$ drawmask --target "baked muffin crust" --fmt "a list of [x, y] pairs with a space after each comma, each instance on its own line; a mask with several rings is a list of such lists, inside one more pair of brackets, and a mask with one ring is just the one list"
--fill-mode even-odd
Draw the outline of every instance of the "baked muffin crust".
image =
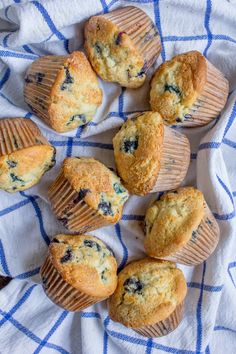
[[111, 252], [101, 240], [93, 236], [85, 235], [75, 235], [73, 236], [60, 234], [54, 237], [49, 247], [49, 256], [51, 261], [64, 280], [78, 290], [88, 295], [102, 298], [108, 296], [114, 292], [117, 284], [117, 277], [116, 273], [117, 269], [117, 264], [112, 252]]
[[158, 113], [152, 112], [145, 112], [137, 117], [127, 120], [113, 139], [114, 151], [115, 159], [118, 172], [123, 181], [124, 186], [133, 194], [144, 195], [150, 191], [155, 184], [160, 167], [160, 162], [162, 154], [162, 147], [164, 136], [164, 127], [162, 119]]
[[167, 318], [184, 299], [186, 295], [187, 289], [186, 283], [182, 271], [176, 268], [175, 264], [171, 262], [155, 260], [150, 258], [145, 258], [131, 263], [122, 270], [118, 275], [118, 284], [114, 293], [108, 301], [109, 314], [112, 320], [119, 322], [128, 327], [134, 328], [138, 328], [154, 324]]
[[157, 111], [161, 114], [164, 120], [168, 124], [175, 124], [188, 118], [188, 113], [195, 102], [204, 89], [204, 86], [206, 82], [207, 72], [207, 65], [205, 57], [199, 51], [191, 51], [176, 56], [160, 65], [154, 74], [151, 84], [150, 99], [152, 110]]
[[145, 218], [145, 236], [144, 243], [145, 249], [148, 255], [154, 257], [162, 257], [170, 255], [183, 247], [194, 235], [204, 216], [204, 207], [205, 203], [203, 193], [192, 187], [185, 187], [177, 190], [168, 192], [160, 197], [160, 200], [155, 201], [147, 210]]

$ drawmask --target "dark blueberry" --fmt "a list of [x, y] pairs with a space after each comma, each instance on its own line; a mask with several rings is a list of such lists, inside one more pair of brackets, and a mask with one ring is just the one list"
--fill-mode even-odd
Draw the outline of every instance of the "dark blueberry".
[[131, 278], [126, 279], [123, 285], [125, 290], [126, 291], [130, 293], [134, 293], [141, 294], [144, 285], [139, 279], [135, 277], [131, 277]]
[[119, 45], [122, 39], [122, 35], [126, 33], [127, 32], [119, 32], [115, 40], [115, 44], [118, 45]]
[[74, 83], [74, 79], [70, 74], [69, 70], [66, 66], [64, 69], [65, 69], [65, 76], [66, 76], [64, 81], [63, 82], [61, 86], [61, 90], [63, 90], [67, 89], [68, 85]]
[[211, 226], [213, 225], [213, 222], [208, 218], [207, 217], [206, 222], [207, 224]]
[[113, 187], [115, 191], [117, 194], [124, 193], [125, 191], [125, 189], [120, 185], [122, 184], [120, 184], [116, 182], [116, 183], [113, 184]]
[[100, 56], [102, 55], [102, 49], [98, 43], [95, 43], [94, 48], [97, 54]]
[[19, 148], [17, 141], [15, 136], [13, 136], [13, 140], [14, 146], [15, 148]]
[[185, 114], [184, 116], [184, 120], [185, 118], [187, 120], [192, 118], [192, 115], [190, 114]]
[[107, 202], [103, 201], [98, 204], [98, 208], [102, 210], [104, 215], [113, 215], [112, 207], [110, 202]]
[[181, 122], [182, 122], [181, 118], [177, 117], [176, 120], [176, 122], [180, 123]]
[[65, 217], [61, 218], [58, 218], [58, 219], [66, 228], [68, 222], [68, 219]]
[[193, 231], [192, 234], [192, 239], [195, 240], [196, 239], [198, 235], [198, 231], [196, 230], [197, 231]]
[[80, 189], [80, 191], [78, 192], [76, 197], [73, 201], [74, 204], [78, 204], [77, 203], [84, 199], [87, 193], [91, 192], [90, 189]]
[[61, 257], [60, 261], [62, 262], [60, 263], [65, 263], [72, 260], [72, 252], [71, 248], [68, 248], [65, 253], [63, 257]]
[[73, 121], [77, 120], [78, 122], [78, 120], [82, 122], [84, 124], [85, 124], [87, 120], [86, 119], [86, 115], [84, 114], [80, 114], [76, 115], [73, 115], [66, 124], [66, 125], [70, 125]]
[[107, 268], [106, 268], [102, 271], [101, 275], [101, 279], [105, 281], [107, 280], [107, 277], [106, 279], [105, 274], [107, 270]]
[[30, 79], [30, 75], [27, 75], [25, 78], [25, 83], [33, 83], [33, 81], [34, 80]]
[[166, 84], [165, 83], [164, 91], [168, 91], [168, 92], [177, 94], [181, 99], [182, 95], [182, 94], [180, 90], [177, 86]]
[[42, 82], [44, 77], [45, 77], [45, 74], [38, 72], [39, 73], [35, 73], [35, 77], [36, 83], [41, 83]]
[[84, 240], [84, 246], [95, 249], [98, 253], [99, 252], [101, 251], [101, 247], [97, 242], [90, 240]]
[[10, 160], [8, 160], [7, 163], [10, 168], [15, 168], [17, 166], [17, 162]]
[[137, 151], [138, 145], [138, 138], [137, 136], [133, 137], [135, 138], [125, 139], [123, 142], [121, 149], [122, 150], [126, 153], [128, 153], [133, 154], [136, 149]]
[[35, 103], [39, 105], [42, 109], [43, 109], [47, 108], [45, 107], [43, 99], [42, 99], [38, 97], [35, 98]]
[[13, 173], [10, 173], [10, 176], [13, 182], [20, 182], [24, 183], [24, 181]]
[[32, 112], [37, 113], [37, 109], [32, 106], [33, 105], [28, 104], [28, 105]]

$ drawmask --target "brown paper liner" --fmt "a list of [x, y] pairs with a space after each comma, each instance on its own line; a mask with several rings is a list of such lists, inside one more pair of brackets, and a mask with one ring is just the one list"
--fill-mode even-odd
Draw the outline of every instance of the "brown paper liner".
[[140, 53], [143, 57], [145, 62], [144, 70], [145, 74], [153, 64], [159, 55], [161, 51], [161, 42], [159, 34], [157, 29], [152, 21], [146, 13], [140, 9], [131, 5], [126, 7], [117, 9], [101, 16], [105, 17], [112, 22], [116, 24], [121, 32], [126, 32], [129, 36]]
[[184, 301], [177, 306], [175, 310], [169, 317], [164, 320], [152, 325], [150, 325], [137, 329], [132, 329], [137, 333], [146, 337], [159, 337], [164, 336], [168, 334], [177, 328], [183, 317], [183, 315]]
[[28, 119], [20, 118], [7, 118], [5, 119], [0, 119], [0, 156], [10, 154], [15, 151], [37, 145], [49, 145], [49, 142], [44, 138], [36, 124], [32, 121]]
[[[25, 101], [29, 105], [33, 112], [46, 122], [47, 124], [51, 126], [50, 118], [48, 112], [49, 105], [51, 102], [51, 91], [56, 79], [58, 74], [69, 55], [67, 56], [45, 56], [33, 62], [28, 69], [25, 77], [24, 94]], [[40, 73], [44, 75], [41, 81], [37, 79]]]
[[187, 173], [190, 161], [190, 145], [188, 140], [186, 136], [182, 134], [171, 128], [164, 126], [164, 134], [163, 151], [161, 159], [161, 165], [157, 180], [151, 192], [165, 191], [179, 187], [185, 177]]
[[93, 297], [86, 294], [80, 291], [69, 284], [64, 280], [52, 263], [48, 255], [40, 271], [42, 279], [43, 288], [46, 294], [50, 299], [52, 301], [59, 306], [69, 311], [80, 311], [100, 301], [102, 301], [106, 298]]
[[196, 231], [194, 231], [192, 237], [183, 248], [170, 256], [164, 257], [158, 257], [158, 258], [167, 260], [175, 262], [186, 265], [196, 265], [201, 263], [209, 257], [214, 251], [219, 241], [220, 234], [220, 230], [218, 225], [214, 217], [206, 203], [205, 205], [205, 212], [204, 217]]
[[83, 200], [78, 201], [78, 192], [73, 189], [68, 181], [61, 172], [55, 181], [51, 186], [49, 190], [49, 198], [54, 212], [58, 220], [62, 222], [65, 227], [72, 232], [75, 232], [80, 234], [100, 228], [109, 224], [104, 218], [97, 213], [97, 211], [88, 206]]
[[191, 127], [202, 126], [207, 124], [216, 118], [220, 113], [224, 107], [226, 103], [229, 91], [229, 85], [228, 81], [220, 71], [206, 59], [207, 65], [207, 72], [206, 83], [203, 91], [196, 101], [192, 107], [189, 112], [189, 118], [180, 123], [181, 126]]

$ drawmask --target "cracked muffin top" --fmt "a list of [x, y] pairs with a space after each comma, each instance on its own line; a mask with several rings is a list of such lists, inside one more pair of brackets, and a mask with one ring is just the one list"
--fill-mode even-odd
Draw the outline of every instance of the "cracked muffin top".
[[176, 124], [188, 119], [188, 114], [191, 108], [203, 90], [206, 82], [207, 68], [207, 63], [205, 58], [199, 51], [192, 51], [178, 55], [160, 65], [154, 74], [151, 84], [150, 99], [151, 109], [160, 113], [167, 124]]
[[117, 82], [121, 85], [126, 87], [135, 88], [141, 86], [144, 82], [146, 77], [144, 67], [145, 62], [143, 57], [139, 52], [137, 48], [128, 34], [120, 29], [116, 24], [104, 16], [94, 16], [89, 19], [85, 26], [85, 47], [90, 61], [94, 69], [103, 80]]
[[74, 157], [64, 159], [62, 170], [64, 175], [74, 190], [76, 190], [79, 194], [79, 199], [83, 199], [90, 207], [97, 211], [99, 215], [105, 218], [110, 223], [115, 223], [121, 218], [124, 204], [128, 199], [129, 195], [127, 190], [122, 185], [119, 178], [110, 169], [94, 158], [88, 158], [82, 157], [80, 158]]
[[175, 264], [171, 262], [155, 260], [150, 258], [146, 258], [141, 260], [132, 262], [121, 271], [118, 275], [118, 284], [114, 293], [108, 301], [109, 314], [112, 320], [119, 322], [128, 327], [135, 328], [139, 328], [148, 325], [154, 324], [167, 318], [184, 299], [187, 291], [187, 285], [183, 274], [181, 270], [176, 268]]
[[185, 187], [177, 190], [168, 192], [163, 195], [148, 208], [145, 218], [145, 235], [144, 244], [147, 255], [155, 257], [162, 257], [167, 256], [181, 249], [195, 234], [204, 216], [205, 201], [202, 192], [192, 187]]
[[129, 119], [125, 122], [113, 139], [115, 160], [119, 176], [120, 176], [125, 187], [133, 194], [144, 195], [148, 193], [153, 187], [156, 181], [160, 167], [160, 162], [162, 154], [162, 148], [164, 136], [164, 127], [162, 119], [158, 113], [152, 112], [146, 112], [137, 117]]
[[49, 247], [49, 256], [51, 261], [64, 280], [75, 288], [91, 296], [100, 297], [106, 297], [113, 293], [117, 284], [117, 265], [116, 260], [113, 254], [101, 240], [93, 236], [85, 235], [67, 235], [61, 234], [54, 237]]

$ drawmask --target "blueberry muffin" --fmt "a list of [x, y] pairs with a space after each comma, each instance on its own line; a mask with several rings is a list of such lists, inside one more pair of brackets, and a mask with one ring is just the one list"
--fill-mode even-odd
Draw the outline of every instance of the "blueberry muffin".
[[120, 323], [127, 327], [131, 328], [140, 334], [149, 337], [157, 337], [165, 335], [174, 330], [178, 325], [182, 318], [183, 312], [183, 302], [187, 292], [187, 285], [183, 274], [181, 270], [176, 268], [175, 264], [171, 262], [156, 260], [150, 258], [146, 258], [131, 263], [122, 270], [118, 275], [118, 284], [114, 293], [108, 301], [109, 314], [112, 320]]
[[127, 120], [113, 139], [115, 161], [118, 173], [122, 180], [124, 185], [132, 194], [143, 195], [153, 192], [176, 188], [181, 184], [186, 175], [190, 160], [190, 149], [188, 139], [183, 135], [168, 127], [164, 126], [161, 116], [156, 112], [146, 112], [136, 117]]
[[117, 264], [112, 252], [102, 241], [95, 237], [86, 235], [56, 235], [53, 239], [50, 245], [47, 257], [41, 269], [42, 284], [46, 294], [53, 302], [67, 310], [72, 311], [79, 311], [93, 304], [108, 298], [115, 290], [117, 283]]
[[204, 199], [203, 193], [192, 187], [184, 187], [175, 191], [171, 191], [163, 195], [148, 208], [145, 218], [145, 234], [144, 245], [147, 254], [152, 257], [161, 258], [188, 265], [195, 265], [200, 263], [209, 257], [216, 247], [219, 240], [219, 227], [213, 215], [209, 209]]
[[128, 192], [122, 185], [119, 178], [113, 172], [100, 162], [92, 158], [80, 157], [71, 157], [64, 160], [60, 173], [56, 180], [49, 189], [49, 197], [54, 212], [57, 218], [63, 223], [65, 227], [71, 231], [81, 233], [111, 224], [117, 223], [122, 215], [123, 207], [129, 196]]
[[199, 126], [207, 124], [219, 115], [225, 104], [228, 96], [229, 88], [229, 84], [227, 80], [220, 71], [216, 68], [198, 51], [191, 51], [186, 53], [175, 56], [172, 60], [164, 62], [156, 71], [151, 82], [150, 101], [151, 107], [153, 111], [158, 111], [162, 116], [166, 124], [179, 124], [185, 126]]
[[43, 136], [35, 123], [29, 119], [19, 118], [7, 118], [3, 119], [0, 119], [0, 189], [9, 192], [13, 192], [22, 191], [28, 189], [39, 182], [43, 175], [54, 166], [56, 150], [48, 142]]
[[33, 62], [28, 69], [25, 77], [24, 96], [26, 102], [34, 113], [42, 119], [53, 129], [58, 132], [67, 132], [87, 123], [93, 118], [98, 108], [102, 102], [102, 92], [98, 85], [97, 78], [83, 52], [76, 51], [69, 55], [65, 56], [44, 56]]
[[147, 72], [161, 52], [161, 44], [159, 35], [157, 29], [151, 19], [141, 9], [131, 6], [127, 6], [103, 15], [91, 17], [85, 27], [85, 47], [90, 61], [94, 69], [103, 80], [108, 81], [116, 82], [125, 87], [136, 88], [141, 86], [145, 82]]

